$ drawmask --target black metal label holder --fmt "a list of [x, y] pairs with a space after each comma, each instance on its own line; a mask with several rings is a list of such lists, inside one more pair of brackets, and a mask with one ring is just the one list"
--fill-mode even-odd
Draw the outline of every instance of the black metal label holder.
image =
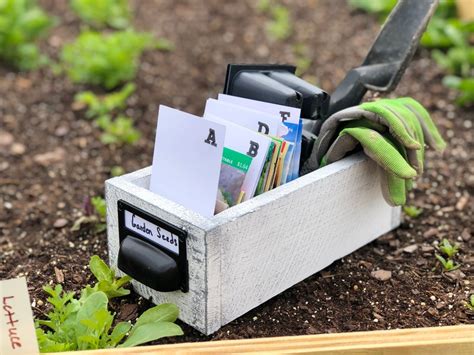
[[117, 203], [118, 211], [118, 222], [120, 246], [118, 258], [118, 268], [141, 283], [157, 291], [164, 292], [176, 291], [189, 292], [188, 265], [186, 247], [187, 232], [145, 211], [120, 199]]

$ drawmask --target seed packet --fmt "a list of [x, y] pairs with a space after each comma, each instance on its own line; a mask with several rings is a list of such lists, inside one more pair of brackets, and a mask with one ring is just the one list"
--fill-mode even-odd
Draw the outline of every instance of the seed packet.
[[218, 192], [216, 210], [216, 214], [227, 208], [240, 203], [244, 195], [243, 189], [243, 184], [253, 159], [249, 156], [228, 148], [224, 148], [218, 187]]

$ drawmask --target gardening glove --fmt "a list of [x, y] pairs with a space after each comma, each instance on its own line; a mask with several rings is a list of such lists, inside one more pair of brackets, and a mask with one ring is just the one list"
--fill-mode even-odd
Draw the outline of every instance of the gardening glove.
[[390, 205], [401, 205], [405, 203], [407, 190], [411, 188], [413, 178], [421, 174], [423, 170], [424, 150], [425, 141], [431, 146], [438, 150], [443, 150], [446, 145], [427, 112], [418, 102], [410, 98], [387, 99], [366, 103], [337, 112], [330, 117], [324, 122], [310, 158], [304, 167], [307, 172], [340, 159], [360, 145], [366, 154], [378, 164], [385, 172], [382, 184], [384, 197]]

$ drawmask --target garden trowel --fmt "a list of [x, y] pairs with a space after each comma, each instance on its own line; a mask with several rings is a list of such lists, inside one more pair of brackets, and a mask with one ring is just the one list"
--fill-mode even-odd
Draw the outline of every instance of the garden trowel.
[[399, 0], [397, 4], [386, 20], [380, 32], [361, 66], [351, 70], [337, 87], [331, 97], [321, 89], [299, 78], [294, 74], [295, 68], [291, 66], [279, 65], [229, 65], [226, 78], [224, 93], [247, 98], [301, 108], [304, 120], [303, 143], [300, 163], [307, 167], [300, 172], [303, 174], [311, 171], [311, 159], [315, 159], [317, 155], [313, 151], [314, 142], [324, 119], [333, 113], [360, 103], [365, 94], [369, 90], [384, 92], [392, 91], [396, 87], [409, 63], [418, 45], [419, 40], [436, 8], [439, 0]]

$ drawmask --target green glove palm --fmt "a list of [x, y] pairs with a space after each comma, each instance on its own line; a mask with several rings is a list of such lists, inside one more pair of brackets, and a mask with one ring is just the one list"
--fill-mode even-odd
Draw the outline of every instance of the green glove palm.
[[425, 141], [436, 150], [443, 150], [446, 145], [426, 110], [416, 101], [410, 98], [399, 99], [385, 99], [363, 104], [337, 112], [325, 121], [315, 146], [314, 154], [307, 163], [320, 166], [328, 164], [343, 158], [346, 154], [354, 150], [357, 146], [361, 145], [365, 153], [381, 167], [384, 171], [382, 184], [384, 197], [390, 205], [403, 205], [406, 201], [406, 191], [412, 187], [412, 179], [423, 172], [424, 150]]

